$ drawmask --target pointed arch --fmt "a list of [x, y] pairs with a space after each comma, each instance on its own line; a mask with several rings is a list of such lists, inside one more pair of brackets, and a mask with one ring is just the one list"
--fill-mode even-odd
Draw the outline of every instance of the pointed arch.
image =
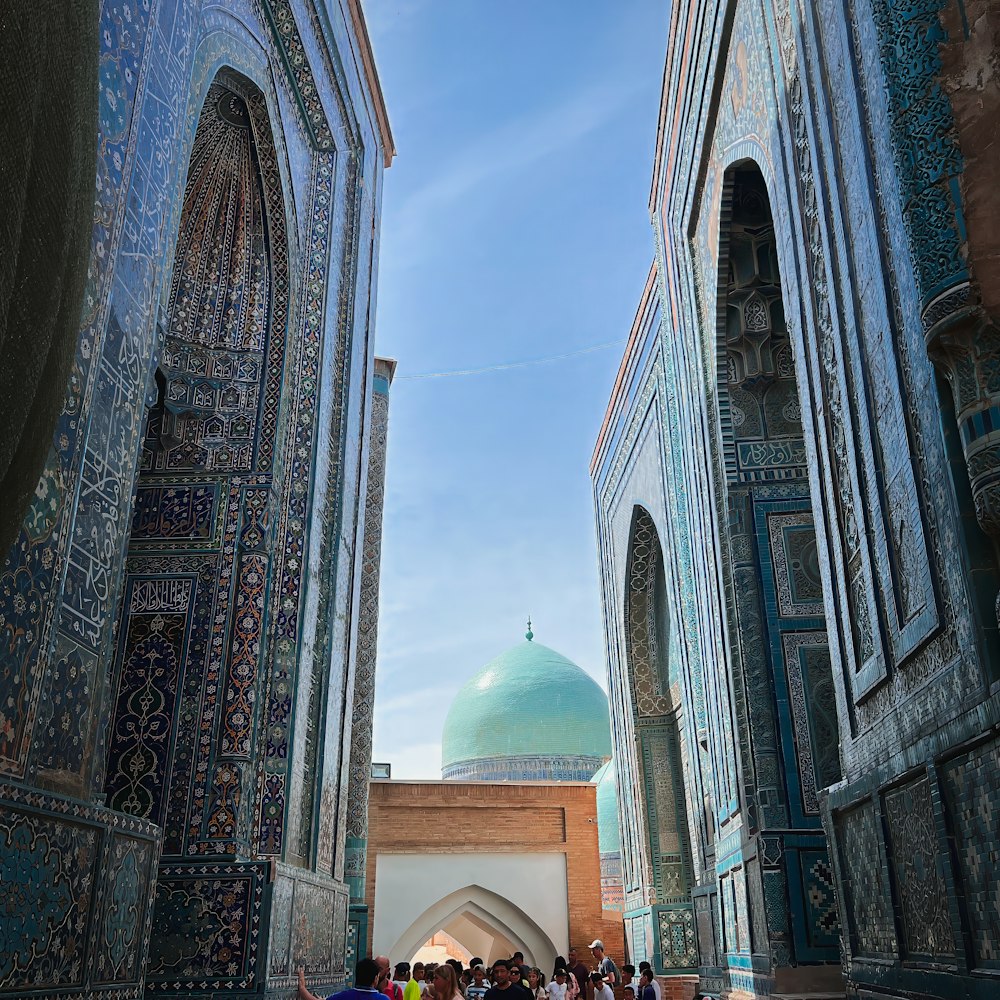
[[[633, 509], [628, 551], [624, 614], [627, 667], [626, 673], [635, 734], [635, 752], [625, 764], [618, 792], [622, 831], [622, 861], [626, 892], [640, 886], [645, 902], [677, 906], [676, 919], [691, 926], [690, 891], [692, 876], [690, 837], [679, 728], [679, 710], [671, 691], [671, 612], [665, 572], [664, 553], [654, 519], [645, 507], [637, 503]], [[688, 945], [682, 944], [661, 959], [667, 969], [690, 969], [696, 961]], [[645, 806], [638, 812], [649, 820], [643, 828], [624, 797], [638, 795]], [[627, 774], [634, 767], [638, 774]]]
[[437, 930], [441, 929], [460, 916], [466, 916], [481, 927], [495, 929], [525, 954], [526, 960], [547, 968], [557, 955], [557, 948], [546, 932], [520, 907], [481, 885], [471, 883], [448, 894], [430, 906], [413, 921], [388, 950], [387, 954], [411, 957]]
[[[141, 453], [112, 677], [114, 705], [108, 731], [108, 765], [104, 791], [115, 807], [153, 820], [164, 827], [163, 854], [168, 857], [197, 852], [196, 843], [209, 843], [211, 852], [229, 856], [248, 850], [260, 706], [261, 664], [268, 627], [266, 592], [275, 524], [273, 490], [289, 328], [289, 285], [286, 211], [267, 100], [258, 87], [233, 69], [221, 68], [207, 90], [195, 130], [184, 191], [162, 339]], [[179, 737], [181, 719], [196, 715], [213, 737], [194, 748]], [[226, 634], [211, 640], [213, 607], [224, 616], [229, 605], [240, 613], [228, 615]]]
[[671, 711], [669, 643], [671, 629], [662, 548], [653, 518], [645, 507], [636, 504], [633, 511], [629, 540], [625, 602], [626, 639], [628, 660], [628, 673], [635, 713], [642, 717], [659, 717]]
[[[817, 790], [837, 778], [839, 768], [833, 687], [802, 416], [803, 406], [792, 341], [786, 321], [778, 240], [766, 176], [754, 159], [740, 159], [726, 170], [720, 206], [716, 300], [715, 364], [708, 388], [714, 403], [713, 467], [717, 482], [714, 499], [720, 538], [721, 587], [727, 649], [724, 683], [729, 684], [730, 702], [719, 706], [720, 742], [730, 742], [738, 752], [743, 822], [750, 833], [794, 830], [813, 837], [810, 848], [822, 853]], [[770, 955], [778, 926], [769, 920], [761, 902], [766, 881], [787, 884], [789, 897], [797, 890], [796, 854], [789, 863], [767, 867], [758, 857], [720, 878], [720, 898], [732, 930], [724, 941], [727, 952]], [[834, 932], [808, 938], [796, 926], [791, 949], [797, 961], [832, 961], [837, 944]], [[724, 835], [737, 802], [717, 803], [717, 834]], [[723, 731], [731, 719], [733, 737]]]

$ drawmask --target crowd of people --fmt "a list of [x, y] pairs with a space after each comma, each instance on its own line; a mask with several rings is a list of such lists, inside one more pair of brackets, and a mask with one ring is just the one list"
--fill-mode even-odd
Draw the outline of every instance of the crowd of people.
[[[457, 959], [450, 959], [443, 963], [401, 962], [392, 967], [387, 956], [361, 959], [356, 967], [354, 986], [331, 996], [328, 1000], [373, 1000], [373, 995], [391, 1000], [616, 1000], [616, 987], [621, 987], [617, 1000], [661, 1000], [660, 987], [648, 962], [640, 962], [638, 973], [633, 965], [623, 964], [620, 970], [611, 957], [605, 954], [603, 942], [599, 939], [591, 942], [592, 969], [582, 962], [576, 949], [570, 949], [567, 957], [557, 956], [550, 976], [525, 961], [522, 953], [517, 951], [510, 958], [495, 961], [489, 967], [478, 957], [471, 958], [467, 966]], [[298, 1000], [322, 1000], [307, 989], [303, 972], [299, 970]]]

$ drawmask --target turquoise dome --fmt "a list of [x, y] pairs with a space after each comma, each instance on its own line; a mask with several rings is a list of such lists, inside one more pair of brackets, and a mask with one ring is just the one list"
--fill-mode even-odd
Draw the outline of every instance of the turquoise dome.
[[621, 849], [617, 792], [617, 775], [613, 760], [609, 760], [594, 776], [592, 780], [597, 785], [596, 796], [599, 848], [601, 854], [620, 854]]
[[445, 721], [442, 744], [442, 777], [479, 780], [589, 780], [611, 753], [609, 708], [606, 695], [595, 681], [572, 661], [542, 644], [529, 640], [512, 647], [482, 668], [455, 696]]

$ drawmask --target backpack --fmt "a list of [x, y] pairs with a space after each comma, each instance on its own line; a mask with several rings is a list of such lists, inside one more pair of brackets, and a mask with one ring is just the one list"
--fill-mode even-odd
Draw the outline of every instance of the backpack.
[[608, 977], [608, 970], [604, 963], [606, 963], [610, 966], [610, 970], [614, 977], [614, 985], [612, 988], [613, 990], [615, 986], [619, 986], [621, 982], [621, 977], [617, 966], [609, 956], [606, 955], [602, 961], [600, 970], [603, 977]]

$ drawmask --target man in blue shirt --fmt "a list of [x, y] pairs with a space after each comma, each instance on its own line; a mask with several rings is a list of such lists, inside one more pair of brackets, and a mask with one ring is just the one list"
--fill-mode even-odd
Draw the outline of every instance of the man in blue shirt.
[[[339, 991], [326, 1000], [331, 1000], [336, 997], [340, 1000], [374, 1000], [382, 995], [376, 986], [376, 982], [382, 971], [373, 958], [363, 958], [357, 964], [355, 974], [355, 987]], [[300, 967], [298, 971], [298, 1000], [323, 1000], [307, 989], [305, 982], [304, 968]]]
[[484, 996], [484, 1000], [532, 1000], [530, 992], [520, 984], [519, 980], [516, 984], [511, 977], [511, 961], [501, 959], [494, 963], [493, 972], [493, 985]]
[[651, 968], [647, 967], [642, 970], [639, 981], [639, 989], [636, 1000], [656, 1000], [656, 994], [653, 986], [654, 978]]

